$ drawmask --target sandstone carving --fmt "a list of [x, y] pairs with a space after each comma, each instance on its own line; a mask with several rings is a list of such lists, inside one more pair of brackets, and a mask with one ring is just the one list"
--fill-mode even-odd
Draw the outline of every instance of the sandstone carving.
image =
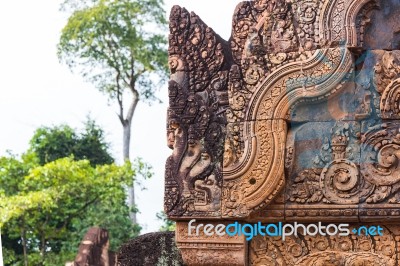
[[371, 237], [358, 237], [354, 236], [344, 237], [320, 236], [313, 237], [305, 236], [298, 238], [293, 237], [286, 240], [283, 246], [281, 239], [275, 239], [258, 237], [251, 242], [250, 251], [251, 265], [302, 265], [306, 266], [329, 265], [397, 265], [398, 261], [396, 254], [398, 239], [389, 228], [385, 228], [385, 236]]
[[200, 20], [198, 16], [178, 7], [174, 7], [171, 13], [170, 24], [171, 31], [169, 52], [170, 56], [171, 79], [169, 89], [170, 106], [168, 112], [168, 143], [174, 150], [173, 155], [168, 159], [166, 167], [166, 211], [171, 216], [202, 216], [206, 217], [220, 216], [220, 205], [222, 181], [222, 161], [224, 150], [223, 146], [226, 132], [226, 119], [224, 113], [228, 103], [227, 84], [230, 58], [226, 51], [227, 44]]
[[197, 15], [177, 6], [171, 10], [169, 50], [171, 77], [169, 85], [169, 105], [167, 123], [167, 144], [173, 151], [166, 164], [165, 183], [165, 210], [170, 218], [177, 221], [177, 242], [185, 262], [191, 265], [398, 265], [397, 250], [400, 227], [391, 227], [385, 236], [375, 237], [354, 235], [346, 239], [332, 237], [296, 238], [283, 242], [279, 239], [254, 238], [247, 246], [245, 238], [238, 238], [200, 235], [193, 237], [187, 233], [188, 220], [197, 219], [197, 223], [226, 224], [230, 221], [247, 222], [331, 222], [352, 224], [381, 222], [383, 226], [390, 222], [398, 222], [400, 214], [400, 22], [400, 4], [393, 0], [254, 0], [240, 3], [233, 14], [232, 37], [226, 42], [204, 23]]

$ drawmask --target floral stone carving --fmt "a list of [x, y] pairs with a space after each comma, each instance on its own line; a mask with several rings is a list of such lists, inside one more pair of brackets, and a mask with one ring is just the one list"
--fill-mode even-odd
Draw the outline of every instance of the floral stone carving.
[[[178, 221], [177, 241], [187, 265], [399, 265], [396, 255], [400, 228], [392, 227], [386, 238], [364, 238], [354, 235], [348, 239], [324, 238], [309, 239], [302, 237], [288, 241], [254, 238], [248, 246], [245, 239], [202, 235], [190, 236], [186, 229], [188, 221], [195, 218], [198, 223], [225, 224], [229, 221], [248, 222], [298, 222], [311, 223], [322, 222], [351, 223], [380, 221], [384, 224], [399, 221], [400, 209], [400, 52], [399, 21], [397, 17], [400, 7], [398, 2], [390, 0], [258, 0], [240, 3], [234, 12], [232, 37], [226, 42], [196, 15], [178, 6], [173, 7], [170, 18], [169, 61], [171, 76], [169, 84], [169, 105], [167, 121], [167, 142], [173, 154], [167, 159], [165, 177], [165, 210], [169, 218]], [[375, 29], [380, 27], [388, 29], [380, 35]], [[386, 23], [383, 16], [390, 18]]]

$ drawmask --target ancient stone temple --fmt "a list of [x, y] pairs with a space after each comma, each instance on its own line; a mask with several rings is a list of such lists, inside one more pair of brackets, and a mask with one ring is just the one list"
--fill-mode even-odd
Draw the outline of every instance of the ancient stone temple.
[[[165, 185], [165, 210], [170, 219], [177, 221], [176, 240], [186, 265], [400, 265], [400, 0], [259, 0], [240, 3], [233, 14], [232, 37], [226, 42], [195, 14], [177, 6], [172, 9], [170, 20], [169, 59], [171, 78], [169, 83], [168, 144], [173, 151], [166, 164]], [[346, 224], [350, 233], [341, 236], [336, 232], [312, 234], [300, 229], [299, 234], [286, 237], [256, 234], [248, 242], [245, 235], [211, 234], [211, 229], [237, 222], [245, 224], [315, 224], [320, 226]], [[383, 228], [383, 234], [359, 229], [372, 226]], [[189, 222], [195, 219], [191, 226], [196, 229], [189, 231]]]

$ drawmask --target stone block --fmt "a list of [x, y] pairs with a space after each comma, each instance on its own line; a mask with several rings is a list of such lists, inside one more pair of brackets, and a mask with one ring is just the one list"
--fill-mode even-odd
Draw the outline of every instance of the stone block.
[[360, 32], [359, 46], [360, 45], [366, 50], [382, 49], [387, 50], [400, 50], [400, 31], [399, 33], [400, 18], [398, 14], [400, 13], [400, 4], [398, 0], [381, 0], [376, 2], [372, 1], [361, 10], [360, 9], [359, 16], [358, 25]]

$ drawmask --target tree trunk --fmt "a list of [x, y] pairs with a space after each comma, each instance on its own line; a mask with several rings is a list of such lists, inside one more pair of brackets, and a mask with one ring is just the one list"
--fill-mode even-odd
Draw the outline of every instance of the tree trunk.
[[130, 160], [130, 147], [131, 129], [131, 121], [129, 121], [129, 122], [123, 125], [123, 157], [124, 161], [126, 160]]
[[[130, 149], [131, 129], [131, 123], [125, 123], [123, 126], [123, 155], [124, 161], [129, 160], [130, 160]], [[132, 183], [132, 186], [127, 188], [127, 196], [128, 206], [131, 208], [135, 207], [135, 198], [134, 183]], [[137, 222], [136, 212], [130, 212], [130, 217], [133, 223]]]
[[[25, 228], [23, 228], [21, 232], [21, 237], [23, 249], [24, 263], [25, 266], [28, 266], [28, 261], [27, 250], [26, 233], [26, 232]], [[24, 227], [26, 226], [22, 226]]]
[[0, 230], [0, 265], [2, 266], [3, 260], [2, 246], [2, 242], [1, 229]]
[[41, 245], [40, 249], [41, 257], [41, 265], [44, 265], [45, 256], [46, 248], [46, 242], [45, 237], [43, 232], [41, 232]]
[[[129, 160], [130, 160], [130, 148], [131, 132], [131, 128], [133, 116], [139, 101], [139, 95], [137, 91], [136, 90], [132, 90], [133, 92], [132, 101], [130, 105], [129, 110], [126, 116], [126, 119], [124, 119], [122, 124], [123, 128], [123, 157], [124, 161]], [[136, 208], [135, 201], [135, 197], [134, 184], [133, 182], [132, 187], [128, 188], [128, 207], [137, 209]], [[133, 223], [137, 223], [137, 219], [135, 210], [129, 214]]]

